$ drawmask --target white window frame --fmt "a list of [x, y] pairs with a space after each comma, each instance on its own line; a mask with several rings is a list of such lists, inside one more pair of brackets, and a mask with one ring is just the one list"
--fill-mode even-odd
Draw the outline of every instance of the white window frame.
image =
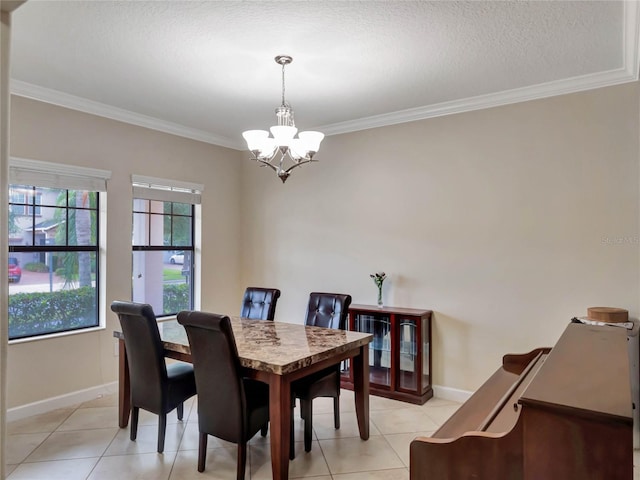
[[[198, 311], [201, 307], [201, 255], [202, 251], [201, 234], [202, 229], [201, 198], [204, 188], [204, 184], [148, 176], [144, 175], [132, 174], [131, 179], [133, 194], [131, 199], [141, 199], [192, 204], [194, 208], [193, 223], [193, 270], [191, 274], [193, 285], [193, 308]], [[161, 321], [173, 319], [175, 315], [162, 316]]]
[[111, 171], [86, 167], [76, 166], [16, 157], [9, 157], [9, 184], [26, 185], [73, 190], [85, 190], [99, 192], [100, 196], [98, 216], [99, 227], [98, 250], [99, 273], [98, 284], [98, 326], [62, 332], [58, 332], [31, 337], [9, 340], [9, 344], [17, 344], [91, 332], [106, 329], [106, 262], [106, 243], [107, 182], [111, 177]]

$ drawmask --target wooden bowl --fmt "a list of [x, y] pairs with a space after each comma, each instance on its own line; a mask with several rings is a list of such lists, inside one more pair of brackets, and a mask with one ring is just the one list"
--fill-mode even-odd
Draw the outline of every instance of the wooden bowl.
[[587, 310], [587, 315], [588, 319], [601, 322], [616, 323], [628, 322], [628, 310], [620, 308], [606, 307], [589, 307]]

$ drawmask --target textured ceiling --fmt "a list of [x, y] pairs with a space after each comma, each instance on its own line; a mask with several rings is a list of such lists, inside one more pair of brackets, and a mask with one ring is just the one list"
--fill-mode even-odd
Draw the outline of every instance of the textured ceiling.
[[274, 110], [281, 102], [281, 70], [273, 59], [277, 54], [293, 55], [294, 61], [286, 70], [286, 96], [296, 112], [296, 124], [301, 130], [316, 129], [333, 134], [637, 80], [638, 68], [638, 6], [636, 2], [602, 1], [503, 1], [439, 2], [411, 1], [104, 1], [29, 1], [13, 12], [11, 89], [14, 93], [234, 148], [243, 148], [241, 131], [254, 128], [265, 128], [275, 123]]

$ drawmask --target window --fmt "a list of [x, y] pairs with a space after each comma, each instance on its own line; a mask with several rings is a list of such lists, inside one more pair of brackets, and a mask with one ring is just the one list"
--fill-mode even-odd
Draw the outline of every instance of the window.
[[98, 327], [101, 323], [100, 239], [101, 207], [110, 172], [11, 158], [9, 194], [9, 263], [8, 267], [9, 283], [9, 339], [14, 340]]
[[16, 215], [41, 215], [42, 195], [38, 191], [34, 194], [27, 188], [19, 189], [15, 188], [10, 193], [10, 211]]
[[195, 308], [194, 295], [195, 249], [195, 227], [196, 209], [199, 208], [202, 186], [194, 184], [134, 175], [132, 180], [133, 186], [133, 208], [132, 249], [133, 253], [132, 290], [132, 301], [151, 304], [158, 317], [174, 315], [181, 311]]

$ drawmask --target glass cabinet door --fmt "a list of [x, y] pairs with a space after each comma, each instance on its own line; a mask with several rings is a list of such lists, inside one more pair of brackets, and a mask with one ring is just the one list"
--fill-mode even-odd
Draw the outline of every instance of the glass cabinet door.
[[427, 390], [431, 388], [430, 367], [430, 340], [431, 336], [430, 331], [431, 325], [430, 318], [422, 321], [421, 333], [422, 339], [422, 393], [426, 392]]
[[398, 331], [398, 342], [399, 350], [398, 385], [399, 389], [412, 391], [413, 392], [417, 391], [418, 385], [418, 370], [420, 360], [417, 355], [418, 351], [417, 337], [418, 327], [416, 319], [397, 317], [399, 333]]
[[369, 359], [370, 371], [370, 383], [391, 387], [391, 320], [389, 315], [385, 314], [368, 314], [362, 313], [355, 316], [355, 329], [357, 331], [373, 334], [373, 339], [370, 345]]

